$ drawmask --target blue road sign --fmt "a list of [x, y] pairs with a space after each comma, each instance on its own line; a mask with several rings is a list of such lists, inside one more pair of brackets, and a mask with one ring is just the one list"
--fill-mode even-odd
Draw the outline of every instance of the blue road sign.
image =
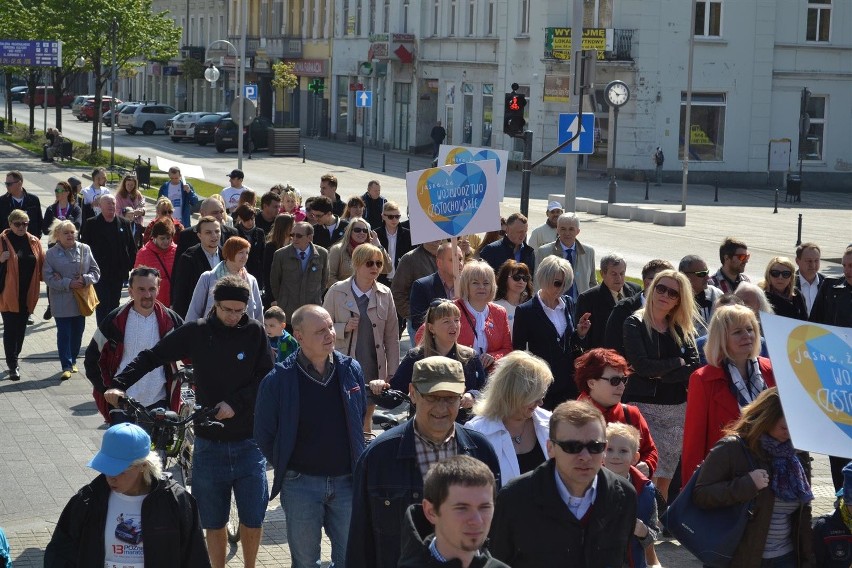
[[372, 108], [372, 91], [356, 91], [355, 99], [356, 101], [356, 107], [361, 108]]
[[256, 84], [245, 84], [244, 87], [244, 97], [250, 100], [257, 101], [258, 97], [258, 90]]
[[19, 66], [30, 67], [37, 66], [62, 67], [62, 44], [58, 41], [37, 40], [33, 41], [21, 40], [0, 40], [0, 65], [7, 66]]
[[578, 120], [578, 113], [562, 113], [559, 115], [558, 134], [558, 142], [561, 144], [568, 140], [576, 133], [578, 128], [580, 128], [580, 135], [570, 144], [558, 152], [564, 154], [594, 154], [594, 113], [583, 113], [582, 120]]

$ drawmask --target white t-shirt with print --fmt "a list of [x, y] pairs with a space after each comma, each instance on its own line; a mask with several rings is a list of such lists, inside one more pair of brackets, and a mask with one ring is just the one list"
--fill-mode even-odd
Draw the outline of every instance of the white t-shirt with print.
[[249, 188], [243, 186], [236, 188], [230, 186], [222, 188], [221, 195], [229, 212], [232, 214], [238, 205], [240, 195]]
[[111, 491], [108, 503], [105, 530], [105, 557], [104, 568], [144, 568], [144, 561], [143, 538], [141, 515], [142, 502], [147, 495], [130, 496]]

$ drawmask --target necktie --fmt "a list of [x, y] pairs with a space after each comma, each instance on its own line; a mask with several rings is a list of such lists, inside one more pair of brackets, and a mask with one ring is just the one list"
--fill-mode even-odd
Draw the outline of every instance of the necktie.
[[565, 257], [569, 262], [571, 265], [573, 269], [574, 266], [574, 250], [572, 249], [566, 249], [565, 252]]
[[[574, 254], [575, 252], [573, 248], [568, 248], [570, 249], [565, 249], [565, 254], [566, 258], [569, 262], [573, 270], [574, 267]], [[573, 282], [567, 293], [576, 301], [578, 294], [576, 286], [576, 273], [575, 275], [575, 282]]]
[[624, 297], [622, 292], [620, 290], [617, 294], [617, 300], [619, 301], [623, 299]]
[[299, 254], [299, 259], [303, 261], [306, 257], [306, 255], [305, 251], [300, 251]]

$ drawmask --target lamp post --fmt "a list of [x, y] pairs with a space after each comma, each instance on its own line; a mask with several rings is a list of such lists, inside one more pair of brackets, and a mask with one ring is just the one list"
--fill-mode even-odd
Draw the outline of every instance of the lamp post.
[[118, 21], [114, 17], [111, 27], [112, 45], [111, 60], [111, 97], [110, 106], [111, 117], [110, 121], [111, 135], [110, 140], [111, 144], [110, 151], [110, 165], [115, 166], [115, 123], [117, 118], [115, 114], [116, 108], [116, 91], [117, 69], [116, 62], [117, 56], [116, 52], [117, 46]]
[[[242, 169], [243, 153], [243, 148], [244, 106], [242, 103], [243, 87], [245, 79], [245, 74], [243, 61], [245, 57], [245, 36], [246, 32], [245, 28], [247, 7], [247, 0], [243, 0], [243, 30], [241, 50], [238, 51], [232, 43], [226, 40], [217, 40], [212, 42], [207, 48], [205, 55], [205, 61], [211, 60], [210, 51], [218, 44], [223, 44], [234, 51], [237, 65], [239, 69], [237, 87], [237, 92], [240, 99], [238, 114], [238, 169]], [[216, 66], [212, 64], [204, 71], [204, 78], [213, 85], [219, 79], [220, 73]]]
[[684, 149], [682, 183], [682, 199], [681, 210], [686, 211], [686, 205], [688, 186], [689, 157], [691, 137], [691, 117], [694, 53], [694, 43], [696, 12], [696, 2], [691, 2], [691, 15], [689, 31], [689, 42], [687, 72], [687, 84], [684, 129]]

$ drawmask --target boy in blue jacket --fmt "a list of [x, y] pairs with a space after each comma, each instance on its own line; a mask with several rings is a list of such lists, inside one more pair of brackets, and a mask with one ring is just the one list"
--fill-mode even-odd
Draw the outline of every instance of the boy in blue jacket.
[[282, 362], [290, 355], [296, 352], [299, 347], [297, 340], [290, 334], [285, 329], [287, 321], [286, 314], [283, 309], [277, 306], [272, 306], [264, 312], [264, 325], [271, 347], [276, 358], [276, 362]]

